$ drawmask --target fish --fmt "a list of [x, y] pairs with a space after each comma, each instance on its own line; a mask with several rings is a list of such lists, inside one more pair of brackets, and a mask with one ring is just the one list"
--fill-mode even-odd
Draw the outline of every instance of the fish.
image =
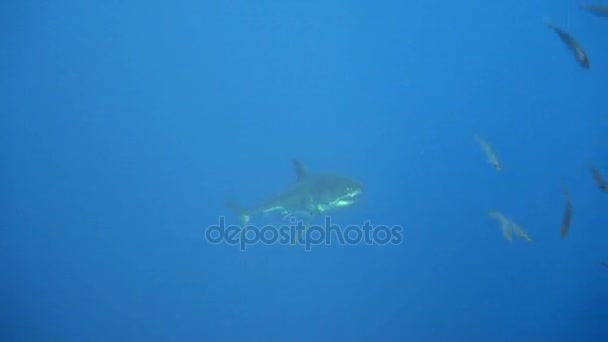
[[564, 43], [572, 50], [578, 62], [584, 69], [590, 69], [590, 64], [588, 55], [579, 42], [570, 34], [562, 29], [551, 23], [547, 21], [547, 26], [557, 34], [562, 41]]
[[592, 173], [592, 175], [596, 183], [600, 189], [601, 190], [605, 192], [608, 192], [608, 184], [603, 177], [603, 176], [600, 170], [594, 166], [590, 165], [589, 167]]
[[493, 166], [496, 171], [500, 171], [504, 168], [501, 160], [498, 154], [489, 142], [479, 136], [475, 133], [474, 137], [481, 147], [487, 158], [489, 163]]
[[514, 232], [516, 233], [519, 238], [529, 242], [533, 242], [535, 240], [528, 234], [529, 233], [525, 230], [519, 225], [515, 223], [512, 223]]
[[508, 221], [507, 220], [502, 213], [498, 212], [494, 210], [490, 210], [488, 213], [490, 217], [498, 220], [501, 226], [501, 231], [502, 229], [503, 236], [507, 241], [512, 242], [513, 233], [513, 229], [507, 224], [503, 224], [503, 223]]
[[501, 227], [504, 236], [507, 241], [511, 242], [513, 234], [514, 234], [521, 239], [531, 242], [535, 240], [531, 237], [525, 229], [511, 219], [507, 217], [502, 213], [494, 209], [488, 210], [488, 214], [491, 218], [496, 219], [499, 223]]
[[573, 210], [573, 205], [571, 199], [571, 198], [567, 189], [564, 189], [565, 200], [566, 202], [565, 208], [563, 214], [561, 229], [561, 235], [562, 239], [564, 239], [568, 237], [569, 232], [572, 221]]
[[296, 175], [296, 182], [288, 189], [250, 208], [243, 208], [236, 202], [227, 202], [227, 206], [235, 211], [239, 216], [243, 225], [247, 225], [253, 216], [262, 215], [279, 214], [283, 220], [303, 214], [311, 220], [319, 215], [333, 212], [338, 209], [353, 206], [359, 199], [364, 190], [361, 182], [353, 178], [333, 173], [319, 173], [309, 171], [305, 165], [297, 159], [292, 161]]
[[580, 7], [590, 13], [600, 17], [608, 17], [608, 5], [594, 4], [581, 4]]

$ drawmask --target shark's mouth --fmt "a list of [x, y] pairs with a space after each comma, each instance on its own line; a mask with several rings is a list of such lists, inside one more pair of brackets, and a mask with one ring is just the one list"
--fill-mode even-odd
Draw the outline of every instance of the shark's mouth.
[[361, 192], [359, 189], [337, 199], [333, 204], [337, 207], [343, 207], [351, 205], [355, 202], [358, 196]]

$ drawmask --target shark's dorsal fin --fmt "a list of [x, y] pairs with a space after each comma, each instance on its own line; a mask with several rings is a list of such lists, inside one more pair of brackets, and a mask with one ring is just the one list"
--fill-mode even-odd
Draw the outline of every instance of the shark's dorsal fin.
[[308, 173], [308, 171], [304, 164], [298, 160], [295, 160], [294, 158], [293, 163], [296, 173], [297, 181], [299, 181], [303, 179]]

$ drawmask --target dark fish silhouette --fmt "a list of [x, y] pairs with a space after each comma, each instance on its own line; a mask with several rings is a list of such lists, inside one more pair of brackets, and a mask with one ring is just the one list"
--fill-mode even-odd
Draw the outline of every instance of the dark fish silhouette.
[[547, 24], [549, 28], [553, 30], [559, 37], [574, 53], [577, 60], [582, 67], [586, 69], [590, 68], [589, 58], [586, 52], [582, 47], [579, 42], [574, 39], [575, 38], [565, 31], [549, 22]]
[[605, 192], [608, 192], [608, 184], [603, 177], [600, 171], [600, 170], [593, 166], [590, 166], [591, 171], [595, 181], [600, 189]]
[[566, 201], [566, 205], [564, 210], [561, 229], [561, 237], [564, 239], [568, 237], [569, 232], [572, 221], [573, 207], [572, 203], [571, 198], [566, 188], [564, 191], [564, 193]]
[[598, 5], [590, 4], [581, 4], [581, 6], [580, 7], [589, 12], [597, 16], [604, 17], [608, 17], [608, 5], [604, 5], [596, 4]]

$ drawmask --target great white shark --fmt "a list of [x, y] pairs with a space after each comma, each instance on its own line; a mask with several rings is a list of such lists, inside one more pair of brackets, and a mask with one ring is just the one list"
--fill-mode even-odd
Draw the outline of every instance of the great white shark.
[[360, 182], [352, 178], [336, 174], [310, 172], [303, 163], [298, 160], [292, 160], [296, 174], [296, 181], [291, 188], [259, 204], [247, 209], [233, 202], [229, 202], [228, 206], [236, 211], [244, 225], [249, 223], [252, 216], [258, 215], [279, 214], [285, 219], [296, 215], [306, 215], [311, 220], [321, 214], [331, 212], [339, 208], [347, 207], [355, 203], [363, 191], [363, 187]]

